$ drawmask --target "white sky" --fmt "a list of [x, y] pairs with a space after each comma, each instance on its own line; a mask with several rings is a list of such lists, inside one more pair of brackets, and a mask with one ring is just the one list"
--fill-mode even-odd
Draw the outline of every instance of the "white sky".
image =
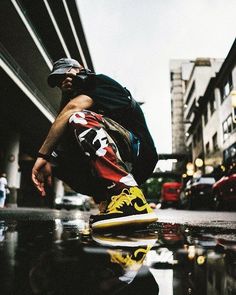
[[145, 101], [143, 108], [147, 122], [156, 145], [158, 152], [165, 153], [171, 152], [171, 119], [170, 96], [169, 67], [169, 60], [174, 58], [181, 59], [194, 59], [198, 57], [206, 57], [225, 58], [234, 41], [236, 34], [236, 0], [77, 0], [83, 25], [91, 55], [96, 72], [107, 74], [128, 88], [136, 99]]

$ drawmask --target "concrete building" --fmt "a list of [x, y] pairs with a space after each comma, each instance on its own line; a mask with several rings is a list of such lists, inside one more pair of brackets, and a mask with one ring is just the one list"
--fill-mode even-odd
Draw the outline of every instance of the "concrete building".
[[[31, 205], [36, 203], [39, 199], [31, 182], [31, 171], [37, 152], [55, 117], [60, 103], [60, 92], [56, 89], [49, 88], [47, 84], [47, 77], [54, 61], [62, 57], [71, 57], [80, 61], [84, 66], [93, 70], [93, 66], [77, 7], [76, 0], [41, 0], [37, 1], [25, 0], [2, 0], [1, 5], [0, 30], [1, 41], [0, 46], [0, 61], [1, 65], [0, 76], [1, 85], [0, 90], [0, 170], [7, 173], [9, 185], [11, 190], [10, 203], [14, 204]], [[63, 189], [61, 183], [55, 180], [55, 186], [56, 194], [63, 194]]]
[[185, 137], [184, 114], [184, 103], [183, 99], [186, 88], [186, 84], [189, 78], [190, 72], [193, 66], [193, 62], [189, 60], [170, 60], [170, 79], [171, 105], [172, 139], [172, 153], [186, 153]]
[[[211, 77], [215, 76], [216, 71], [217, 71], [222, 63], [222, 60], [218, 60], [205, 58], [199, 58], [195, 60], [171, 60], [170, 64], [171, 94], [172, 125], [172, 153], [190, 153], [193, 161], [194, 162], [196, 158], [203, 157], [202, 125], [200, 120], [198, 120], [199, 100], [204, 93]], [[186, 168], [176, 164], [175, 169], [180, 169], [184, 170]]]
[[236, 123], [233, 119], [232, 94], [236, 89], [236, 41], [235, 41], [215, 78], [212, 78], [200, 102], [202, 123], [204, 127], [203, 130], [204, 154], [205, 163], [206, 167], [216, 168], [219, 164], [230, 162], [236, 157]]
[[[230, 162], [236, 158], [236, 123], [234, 119], [235, 115], [235, 108], [232, 108], [232, 94], [236, 89], [236, 40], [225, 59], [201, 58], [189, 62], [193, 64], [190, 75], [184, 79], [182, 73], [183, 69], [183, 65], [186, 65], [186, 61], [179, 60], [171, 63], [172, 117], [173, 147], [173, 151], [182, 150], [190, 151], [193, 165], [199, 157], [203, 162], [203, 167], [201, 167], [201, 173], [210, 173], [220, 165], [224, 163]], [[181, 123], [182, 119], [182, 126], [177, 131], [176, 126]], [[195, 172], [198, 169], [195, 164]], [[180, 109], [182, 103], [182, 113]]]
[[203, 127], [201, 115], [200, 101], [205, 92], [209, 82], [211, 78], [215, 77], [217, 72], [218, 72], [223, 60], [208, 58], [197, 58], [194, 63], [194, 66], [187, 84], [186, 91], [183, 98], [184, 104], [184, 121], [186, 122], [185, 127], [185, 140], [187, 149], [191, 151], [192, 157], [193, 164], [197, 158], [204, 159], [204, 150], [203, 131]]

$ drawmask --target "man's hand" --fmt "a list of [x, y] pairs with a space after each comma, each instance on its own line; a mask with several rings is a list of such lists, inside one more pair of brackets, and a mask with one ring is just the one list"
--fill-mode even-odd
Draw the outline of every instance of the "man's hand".
[[45, 196], [46, 195], [45, 188], [45, 184], [51, 185], [52, 183], [52, 170], [51, 165], [49, 162], [42, 158], [37, 158], [32, 170], [32, 180], [35, 186], [38, 190], [40, 192], [41, 196]]

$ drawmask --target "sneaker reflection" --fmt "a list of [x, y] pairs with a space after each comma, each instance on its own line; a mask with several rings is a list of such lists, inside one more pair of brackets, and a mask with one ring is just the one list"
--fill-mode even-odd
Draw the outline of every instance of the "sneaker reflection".
[[147, 292], [148, 287], [148, 294], [153, 294], [157, 295], [159, 290], [157, 283], [149, 270], [144, 264], [146, 255], [155, 244], [157, 239], [155, 235], [128, 236], [116, 235], [92, 235], [90, 241], [82, 244], [76, 243], [72, 241], [65, 243], [53, 251], [42, 254], [38, 262], [30, 271], [30, 283], [34, 294], [84, 294], [88, 295], [113, 294], [143, 294]]

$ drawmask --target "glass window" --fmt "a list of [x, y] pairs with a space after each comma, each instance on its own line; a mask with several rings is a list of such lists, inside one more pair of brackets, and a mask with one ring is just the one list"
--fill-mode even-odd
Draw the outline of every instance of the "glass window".
[[236, 128], [236, 122], [233, 121], [233, 130], [235, 130]]
[[195, 81], [194, 81], [189, 92], [188, 96], [186, 100], [186, 104], [188, 104], [190, 100], [195, 89]]
[[230, 115], [227, 120], [228, 129], [228, 133], [231, 133], [232, 131], [232, 116]]
[[227, 139], [228, 135], [228, 130], [227, 121], [228, 120], [224, 121], [223, 126], [223, 137], [224, 141]]
[[228, 96], [230, 92], [230, 84], [228, 81], [224, 86], [224, 97]]
[[233, 86], [232, 81], [232, 75], [230, 74], [225, 82], [222, 86], [220, 90], [221, 94], [221, 101], [222, 103], [224, 99], [229, 95], [231, 90]]

